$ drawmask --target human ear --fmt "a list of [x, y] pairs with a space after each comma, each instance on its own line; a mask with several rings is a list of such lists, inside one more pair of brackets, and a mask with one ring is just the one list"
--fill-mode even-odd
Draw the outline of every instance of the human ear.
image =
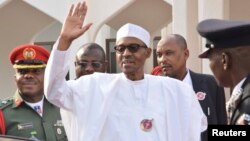
[[184, 52], [186, 60], [188, 59], [189, 55], [189, 51], [186, 47], [184, 51]]
[[150, 48], [146, 48], [146, 50], [145, 54], [148, 59], [151, 55], [152, 49]]
[[223, 68], [224, 70], [228, 70], [230, 66], [230, 57], [229, 53], [223, 52], [222, 53], [222, 60]]

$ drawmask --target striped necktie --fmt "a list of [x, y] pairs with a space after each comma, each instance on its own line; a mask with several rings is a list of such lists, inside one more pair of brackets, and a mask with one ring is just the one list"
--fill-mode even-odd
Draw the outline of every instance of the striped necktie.
[[41, 115], [42, 114], [42, 110], [40, 106], [38, 105], [33, 107], [35, 111]]
[[228, 123], [230, 123], [230, 121], [234, 112], [236, 109], [236, 107], [239, 101], [242, 94], [243, 90], [241, 87], [240, 89], [237, 89], [239, 90], [235, 92], [237, 93], [233, 93], [226, 105], [226, 107], [228, 118]]

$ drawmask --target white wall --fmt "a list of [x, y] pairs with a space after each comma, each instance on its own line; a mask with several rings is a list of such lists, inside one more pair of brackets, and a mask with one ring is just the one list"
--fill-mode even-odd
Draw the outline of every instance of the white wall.
[[[69, 8], [70, 4], [80, 0], [22, 0], [0, 0], [0, 34], [1, 48], [0, 57], [1, 55], [0, 66], [1, 70], [0, 77], [0, 98], [12, 96], [16, 89], [14, 81], [14, 71], [8, 59], [8, 56], [11, 50], [16, 46], [20, 44], [32, 42], [43, 42], [56, 40], [57, 36], [60, 31], [61, 25]], [[250, 0], [191, 0], [163, 0], [175, 6], [176, 12], [172, 16], [175, 23], [179, 21], [179, 24], [171, 24], [162, 30], [162, 34], [166, 34], [173, 31], [173, 32], [177, 31], [184, 34], [188, 38], [188, 42], [191, 42], [192, 47], [191, 52], [195, 52], [197, 55], [197, 48], [200, 50], [204, 50], [204, 41], [200, 37], [194, 40], [189, 36], [190, 30], [195, 30], [194, 25], [195, 20], [189, 23], [190, 19], [194, 20], [198, 17], [197, 21], [209, 18], [234, 19], [249, 19], [250, 15], [250, 8], [249, 10]], [[114, 32], [105, 25], [105, 21], [107, 21], [117, 14], [113, 13], [122, 10], [123, 6], [131, 2], [132, 1], [118, 0], [109, 0], [108, 3], [113, 3], [108, 5], [106, 0], [87, 0], [90, 10], [89, 16], [86, 21], [94, 22], [93, 28], [87, 33], [72, 44], [72, 60], [74, 60], [76, 50], [83, 44], [90, 41], [95, 41], [105, 47], [105, 39], [115, 37]], [[203, 73], [211, 73], [207, 60], [205, 60], [201, 63], [197, 63], [199, 69], [200, 65]], [[146, 72], [150, 72], [151, 67], [147, 67]], [[72, 79], [74, 76], [74, 71], [71, 71]], [[168, 30], [173, 27], [177, 29], [173, 30]], [[154, 33], [158, 35], [160, 31]], [[73, 62], [71, 67], [74, 68]], [[181, 7], [184, 10], [180, 11]], [[199, 49], [196, 45], [201, 47]]]
[[16, 90], [16, 87], [14, 81], [14, 70], [11, 65], [9, 59], [9, 54], [12, 49], [18, 45], [26, 43], [30, 43], [34, 35], [35, 35], [44, 28], [54, 22], [54, 19], [48, 16], [20, 0], [13, 0], [6, 4], [0, 8], [0, 35], [1, 49], [0, 54], [1, 58], [0, 63], [1, 72], [0, 75], [0, 88], [1, 92], [0, 95], [0, 99], [5, 97], [9, 97], [13, 95]]

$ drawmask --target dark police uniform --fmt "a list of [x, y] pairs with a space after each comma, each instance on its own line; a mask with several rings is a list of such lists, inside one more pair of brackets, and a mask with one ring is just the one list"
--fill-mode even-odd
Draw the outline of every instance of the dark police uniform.
[[250, 75], [248, 75], [248, 76], [244, 82], [243, 81], [242, 90], [243, 90], [240, 99], [239, 97], [239, 101], [238, 104], [237, 104], [235, 109], [232, 114], [231, 121], [230, 119], [230, 124], [237, 124], [237, 123], [241, 116], [243, 116], [243, 120], [244, 124], [249, 125], [250, 125]]
[[[10, 61], [18, 73], [16, 73], [16, 82], [20, 90], [17, 90], [13, 98], [6, 99], [0, 101], [0, 134], [27, 138], [42, 141], [67, 141], [67, 138], [64, 127], [61, 120], [60, 109], [54, 105], [50, 103], [40, 91], [42, 91], [44, 72], [40, 73], [46, 66], [49, 56], [49, 52], [44, 48], [40, 46], [28, 44], [24, 44], [26, 45], [21, 45], [13, 49], [10, 54]], [[32, 89], [37, 91], [35, 92], [31, 92], [34, 96], [41, 98], [39, 102], [31, 103], [27, 104], [21, 96], [23, 95], [28, 96], [28, 92], [26, 95], [19, 92], [24, 89]], [[31, 95], [28, 97], [32, 97]]]
[[[197, 27], [197, 30], [202, 37], [206, 38], [207, 41], [206, 46], [209, 49], [199, 55], [200, 58], [208, 58], [210, 52], [213, 48], [224, 49], [228, 48], [245, 47], [247, 48], [250, 47], [250, 21], [242, 21], [228, 20], [212, 19], [208, 19], [199, 23]], [[233, 125], [235, 124], [239, 124], [239, 122], [244, 125], [250, 125], [250, 71], [248, 67], [242, 66], [242, 67], [246, 73], [244, 73], [246, 79], [243, 83], [241, 87], [241, 91], [236, 99], [232, 100], [228, 109], [228, 113], [230, 113], [230, 115], [229, 124]], [[246, 62], [250, 60], [245, 60]], [[249, 66], [250, 64], [245, 64]], [[250, 51], [249, 54], [250, 56]]]

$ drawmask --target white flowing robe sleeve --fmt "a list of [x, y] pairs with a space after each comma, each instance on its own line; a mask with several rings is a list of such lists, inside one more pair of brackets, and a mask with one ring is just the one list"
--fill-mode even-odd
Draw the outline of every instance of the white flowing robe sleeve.
[[44, 85], [44, 89], [45, 95], [49, 101], [61, 108], [67, 109], [68, 110], [72, 110], [72, 100], [71, 94], [72, 96], [73, 92], [67, 85], [66, 79], [65, 78], [69, 70], [69, 54], [68, 56], [70, 50], [65, 51], [61, 51], [57, 50], [57, 42], [54, 46], [49, 59], [47, 65], [45, 72]]
[[[119, 83], [118, 75], [112, 75], [101, 73], [96, 73], [92, 75], [87, 75], [80, 78], [76, 80], [72, 80], [66, 81], [65, 77], [68, 73], [70, 61], [69, 55], [71, 50], [63, 51], [56, 50], [57, 44], [55, 44], [50, 56], [45, 72], [44, 89], [45, 95], [50, 102], [59, 107], [66, 110], [68, 110], [62, 114], [63, 121], [70, 122], [65, 126], [71, 129], [66, 130], [70, 141], [85, 140], [92, 141], [92, 139], [98, 137], [98, 133], [105, 120], [105, 118], [108, 112], [112, 98], [112, 95], [116, 93], [116, 84]], [[109, 75], [109, 77], [106, 76]]]
[[162, 93], [163, 98], [165, 102], [164, 107], [165, 105], [166, 117], [166, 136], [167, 134], [166, 140], [169, 141], [175, 140], [173, 141], [200, 141], [201, 132], [207, 129], [207, 119], [205, 115], [202, 110], [195, 93], [191, 87], [181, 81], [172, 78], [166, 77], [160, 77], [159, 75], [159, 80], [161, 85], [159, 88], [159, 84], [155, 78], [151, 79], [150, 86], [154, 89], [155, 93]]
[[[207, 119], [205, 115], [202, 110], [202, 109], [192, 88], [188, 85], [178, 80], [174, 80], [172, 81], [176, 81], [176, 83], [172, 82], [173, 83], [162, 83], [163, 93], [167, 94], [165, 98], [168, 103], [166, 103], [167, 120], [168, 126], [167, 124], [168, 132], [168, 140], [194, 141], [200, 141], [200, 138], [201, 132], [205, 131], [207, 127]], [[165, 79], [173, 79], [171, 78], [165, 77], [167, 78]], [[176, 131], [180, 131], [177, 134]]]

